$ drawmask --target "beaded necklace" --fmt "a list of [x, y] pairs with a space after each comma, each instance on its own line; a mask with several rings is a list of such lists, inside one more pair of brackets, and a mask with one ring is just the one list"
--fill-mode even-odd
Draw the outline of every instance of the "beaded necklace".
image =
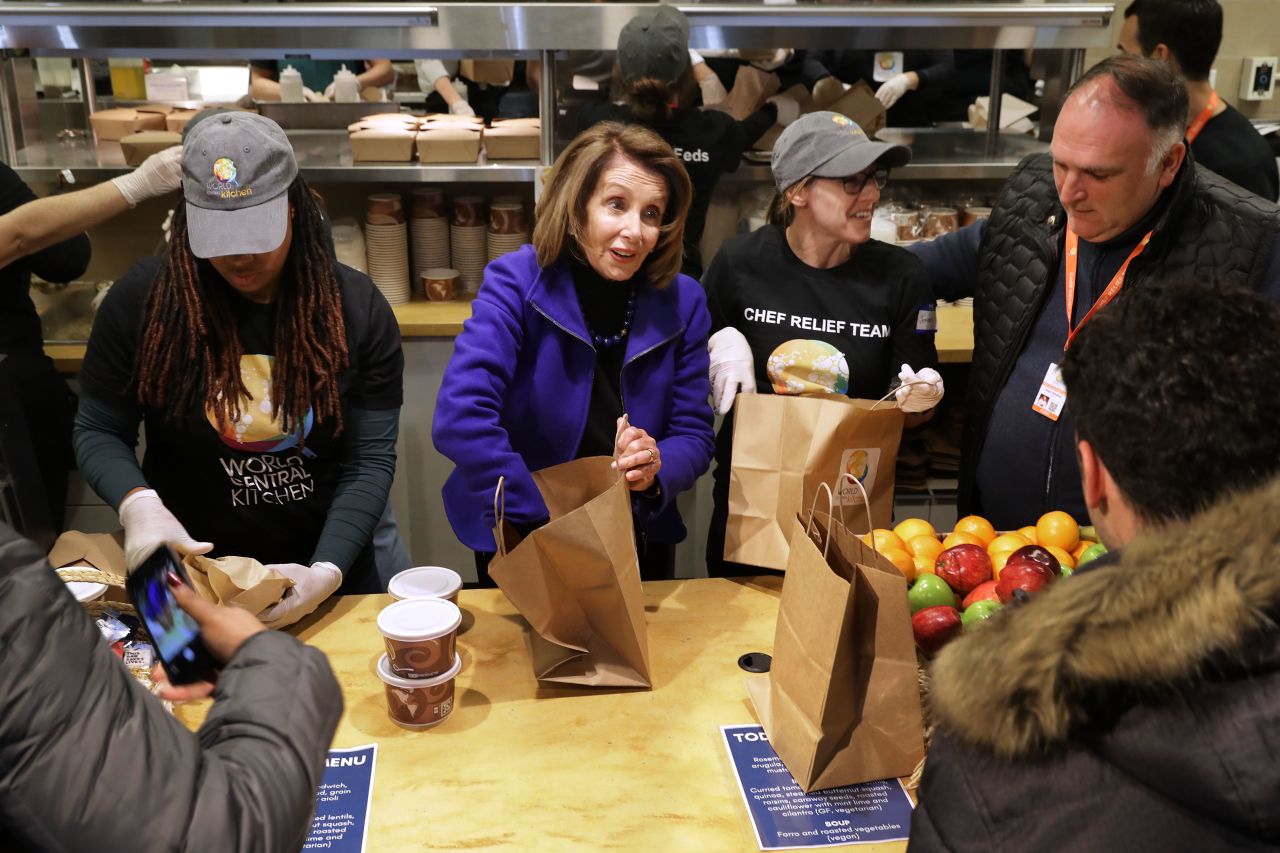
[[[617, 346], [626, 340], [633, 320], [636, 302], [635, 285], [631, 285], [629, 291], [628, 300], [620, 330], [612, 335], [602, 335], [592, 328], [590, 322], [586, 321], [588, 331], [596, 348], [601, 349], [607, 349]], [[586, 320], [586, 310], [580, 303], [580, 307]]]

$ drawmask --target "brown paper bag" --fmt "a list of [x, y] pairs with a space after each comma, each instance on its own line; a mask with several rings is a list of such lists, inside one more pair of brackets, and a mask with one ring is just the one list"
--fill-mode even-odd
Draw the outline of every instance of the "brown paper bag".
[[843, 114], [854, 120], [868, 136], [873, 136], [886, 127], [887, 115], [885, 107], [875, 96], [873, 91], [865, 80], [859, 80], [825, 109]]
[[767, 99], [778, 92], [780, 86], [777, 75], [757, 69], [747, 64], [738, 68], [733, 87], [728, 93], [726, 98], [718, 104], [712, 105], [716, 109], [728, 112], [737, 120], [742, 121], [761, 108]]
[[532, 473], [547, 506], [551, 521], [521, 541], [512, 526], [503, 519], [500, 482], [495, 499], [497, 553], [490, 564], [489, 574], [533, 629], [527, 636], [535, 675], [540, 681], [598, 687], [650, 687], [647, 638], [629, 491], [624, 480], [610, 468], [611, 457], [586, 457]]
[[[811, 503], [821, 484], [835, 482], [846, 470], [859, 477], [870, 496], [873, 524], [885, 528], [891, 523], [896, 461], [904, 420], [902, 412], [890, 403], [840, 397], [805, 397], [771, 394], [742, 394], [736, 401], [724, 560], [779, 570], [786, 568], [794, 519]], [[843, 485], [836, 497], [838, 506], [858, 507], [862, 501], [860, 492]]]
[[792, 541], [777, 623], [771, 669], [767, 678], [750, 680], [747, 688], [774, 749], [802, 789], [809, 791], [909, 775], [925, 755], [915, 649], [904, 575], [863, 543], [837, 519], [812, 513], [794, 519]]
[[515, 67], [515, 59], [464, 59], [459, 62], [459, 76], [466, 78], [472, 82], [503, 86], [509, 84], [513, 79]]
[[279, 602], [287, 589], [294, 585], [293, 581], [272, 568], [268, 569], [254, 558], [228, 556], [215, 559], [197, 555], [188, 555], [182, 561], [195, 590], [208, 601], [238, 607], [256, 615], [266, 608]]

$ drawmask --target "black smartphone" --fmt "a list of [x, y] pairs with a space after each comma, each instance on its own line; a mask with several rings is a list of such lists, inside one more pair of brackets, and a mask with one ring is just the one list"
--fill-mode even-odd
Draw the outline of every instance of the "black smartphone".
[[170, 546], [160, 546], [126, 579], [126, 589], [150, 635], [161, 663], [171, 684], [178, 685], [213, 679], [218, 664], [204, 646], [197, 622], [179, 606], [169, 587], [167, 577], [170, 570], [189, 586], [189, 581], [178, 556]]

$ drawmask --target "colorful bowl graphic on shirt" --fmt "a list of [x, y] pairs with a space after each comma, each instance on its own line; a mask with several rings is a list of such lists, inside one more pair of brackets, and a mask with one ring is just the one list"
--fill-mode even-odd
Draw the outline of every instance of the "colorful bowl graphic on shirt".
[[846, 394], [848, 390], [849, 371], [845, 355], [835, 347], [823, 341], [807, 339], [794, 339], [785, 342], [777, 347], [767, 360], [767, 373], [776, 394], [807, 395]]
[[260, 453], [277, 453], [296, 447], [303, 436], [310, 434], [314, 420], [314, 411], [308, 411], [300, 428], [286, 435], [273, 411], [271, 396], [272, 375], [274, 358], [263, 354], [242, 355], [240, 364], [241, 378], [250, 396], [246, 398], [242, 397], [239, 404], [240, 417], [219, 428], [218, 420], [212, 408], [206, 408], [206, 416], [224, 444], [240, 451]]

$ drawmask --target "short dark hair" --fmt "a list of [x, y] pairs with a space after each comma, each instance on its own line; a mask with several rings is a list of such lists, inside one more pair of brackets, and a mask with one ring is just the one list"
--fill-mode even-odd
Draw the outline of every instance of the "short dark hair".
[[1124, 18], [1138, 16], [1138, 41], [1144, 55], [1149, 57], [1158, 44], [1165, 44], [1173, 54], [1186, 78], [1197, 82], [1207, 80], [1221, 42], [1223, 26], [1223, 11], [1218, 0], [1135, 0], [1125, 9]]
[[1141, 282], [1126, 287], [1114, 301], [1090, 320], [1071, 344], [1062, 367], [1078, 438], [1089, 442], [1135, 510], [1145, 520], [1155, 523], [1188, 517], [1232, 491], [1258, 485], [1280, 472], [1280, 400], [1275, 380], [1280, 358], [1280, 306], [1247, 288], [1199, 283]]
[[1185, 84], [1166, 63], [1130, 54], [1118, 54], [1107, 57], [1090, 68], [1068, 89], [1064, 102], [1086, 86], [1104, 77], [1111, 78], [1121, 97], [1112, 99], [1116, 106], [1122, 109], [1139, 111], [1156, 138], [1158, 150], [1152, 153], [1157, 159], [1183, 137], [1186, 128], [1189, 103]]

